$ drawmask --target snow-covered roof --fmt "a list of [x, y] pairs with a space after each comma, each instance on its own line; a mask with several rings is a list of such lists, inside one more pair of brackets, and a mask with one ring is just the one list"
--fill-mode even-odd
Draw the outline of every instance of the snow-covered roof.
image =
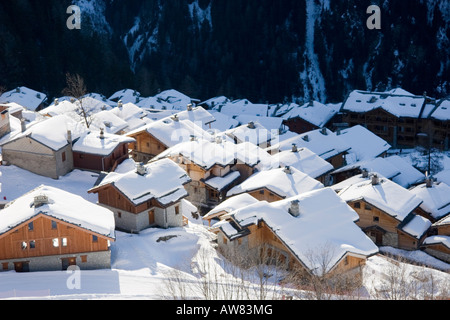
[[357, 90], [351, 92], [342, 106], [341, 111], [347, 111], [365, 113], [380, 108], [397, 117], [403, 117], [420, 118], [425, 102], [425, 98], [422, 96], [416, 96], [399, 94], [395, 94], [388, 92], [369, 92]]
[[283, 198], [291, 197], [309, 191], [319, 189], [324, 187], [323, 184], [306, 174], [295, 168], [278, 168], [276, 169], [266, 170], [255, 173], [239, 185], [234, 187], [227, 193], [227, 197], [229, 197], [246, 192], [251, 192], [265, 188]]
[[260, 145], [268, 142], [272, 140], [272, 132], [256, 121], [255, 122], [251, 122], [228, 130], [224, 132], [227, 136], [237, 140], [238, 144], [246, 141], [251, 142], [256, 145]]
[[222, 105], [219, 111], [230, 116], [234, 116], [244, 114], [258, 116], [268, 116], [269, 110], [269, 104], [255, 104], [246, 99], [238, 99], [240, 100], [235, 100]]
[[430, 245], [441, 244], [450, 249], [450, 236], [440, 235], [434, 235], [436, 236], [431, 236], [426, 238], [423, 242], [422, 245]]
[[235, 210], [246, 207], [247, 206], [259, 202], [259, 201], [247, 193], [243, 193], [238, 195], [231, 197], [227, 199], [218, 205], [213, 209], [203, 216], [203, 219], [207, 219], [217, 214], [222, 212], [229, 213]]
[[12, 103], [0, 103], [0, 107], [6, 107], [4, 108], [8, 109], [9, 114], [11, 114], [25, 110], [24, 109], [24, 107], [14, 102], [10, 102]]
[[210, 134], [189, 120], [181, 120], [177, 118], [175, 120], [175, 115], [173, 116], [164, 118], [146, 125], [137, 129], [127, 133], [128, 136], [132, 136], [146, 131], [166, 146], [171, 147], [181, 142], [188, 141], [192, 135], [199, 138], [211, 139], [212, 137]]
[[47, 96], [43, 93], [30, 89], [23, 86], [4, 93], [0, 97], [0, 103], [10, 103], [14, 102], [26, 108], [26, 109], [34, 111], [44, 102], [47, 100]]
[[272, 156], [274, 160], [278, 161], [280, 166], [288, 166], [293, 167], [305, 173], [314, 178], [317, 178], [333, 170], [334, 168], [331, 164], [317, 155], [307, 148], [298, 148], [294, 150], [289, 150], [283, 151]]
[[234, 164], [235, 158], [234, 150], [231, 148], [235, 145], [224, 141], [218, 142], [211, 140], [213, 139], [196, 138], [188, 141], [182, 142], [175, 145], [164, 151], [155, 157], [153, 160], [163, 159], [164, 158], [181, 156], [202, 168], [208, 170], [214, 166], [218, 165], [223, 167]]
[[422, 203], [422, 200], [408, 190], [402, 187], [396, 183], [378, 174], [378, 183], [373, 184], [371, 178], [364, 181], [352, 184], [341, 190], [338, 194], [345, 202], [362, 200], [383, 211], [401, 222], [415, 209]]
[[123, 101], [121, 102], [125, 104], [128, 103], [136, 103], [139, 101], [140, 93], [135, 90], [131, 89], [124, 89], [119, 91], [118, 91], [111, 95], [108, 99], [108, 100], [115, 101]]
[[397, 155], [388, 157], [384, 159], [388, 161], [388, 162], [396, 167], [400, 172], [400, 174], [392, 178], [393, 181], [405, 188], [409, 188], [410, 186], [424, 181], [425, 175], [415, 168], [407, 161], [404, 158]]
[[178, 110], [182, 111], [186, 109], [187, 105], [192, 103], [194, 100], [197, 101], [197, 99], [193, 99], [186, 95], [174, 89], [170, 89], [162, 92], [154, 96], [156, 98], [166, 102], [171, 106], [171, 109]]
[[266, 149], [274, 153], [286, 150], [291, 150], [294, 143], [299, 148], [305, 147], [307, 148], [321, 157], [326, 160], [337, 155], [348, 151], [351, 147], [337, 135], [331, 131], [325, 128], [320, 129], [309, 131], [309, 132], [293, 136], [292, 138], [286, 139]]
[[220, 192], [229, 186], [233, 183], [238, 179], [240, 178], [240, 174], [239, 171], [232, 171], [222, 177], [213, 177], [206, 179], [208, 180], [203, 181], [205, 185], [209, 186], [211, 188]]
[[224, 96], [216, 96], [218, 97], [214, 97], [200, 103], [200, 105], [206, 105], [209, 109], [216, 108], [230, 102], [230, 99]]
[[421, 216], [413, 214], [409, 214], [411, 215], [406, 219], [403, 221], [405, 222], [400, 225], [399, 224], [399, 229], [416, 238], [416, 239], [420, 239], [428, 230], [431, 226], [432, 225], [431, 221]]
[[[107, 209], [92, 203], [79, 196], [53, 187], [41, 185], [41, 186], [23, 195], [7, 205], [0, 213], [0, 234], [5, 233], [39, 214], [43, 214], [50, 217], [69, 223], [110, 238], [115, 238], [114, 234], [115, 224], [113, 212]], [[48, 196], [48, 203], [36, 208], [34, 205], [34, 197], [43, 195]]]
[[141, 98], [139, 102], [135, 103], [137, 106], [148, 111], [149, 110], [154, 110], [152, 109], [159, 110], [172, 110], [172, 105], [164, 101], [160, 98], [154, 97], [147, 97], [145, 98]]
[[447, 121], [450, 120], [450, 100], [448, 99], [442, 99], [439, 103], [435, 110], [430, 114], [430, 118], [443, 121]]
[[135, 170], [129, 171], [124, 173], [114, 172], [109, 173], [97, 186], [89, 190], [89, 192], [94, 192], [98, 189], [106, 185], [112, 185], [125, 195], [134, 205], [138, 205], [147, 201], [154, 199], [164, 206], [168, 205], [188, 196], [188, 194], [184, 187], [185, 184], [191, 181], [187, 174], [183, 169], [170, 159], [162, 159], [144, 165], [145, 169], [145, 174], [141, 175]]
[[439, 181], [443, 182], [450, 186], [450, 169], [445, 169], [434, 175], [434, 178], [436, 178], [438, 182]]
[[16, 135], [9, 142], [28, 136], [34, 140], [39, 142], [55, 151], [57, 151], [68, 145], [68, 131], [70, 131], [72, 135], [72, 141], [78, 138], [87, 131], [86, 127], [81, 123], [65, 115], [59, 115], [37, 123], [21, 133]]
[[314, 125], [319, 128], [324, 127], [339, 111], [341, 107], [341, 104], [326, 104], [326, 105], [316, 101], [312, 101], [311, 103], [307, 103], [301, 106], [297, 107], [293, 107], [286, 113], [281, 117], [286, 120], [297, 118], [300, 118]]
[[225, 131], [236, 127], [239, 126], [239, 121], [236, 120], [230, 116], [227, 115], [222, 113], [215, 110], [209, 110], [209, 113], [213, 115], [213, 116], [216, 120], [215, 122], [211, 123], [211, 127], [220, 131]]
[[104, 156], [108, 156], [120, 145], [126, 143], [130, 143], [135, 142], [135, 139], [129, 137], [104, 133], [102, 138], [99, 131], [90, 131], [83, 134], [73, 145], [72, 149], [74, 152], [92, 154]]
[[276, 131], [282, 128], [283, 123], [283, 119], [279, 117], [256, 116], [252, 115], [244, 114], [240, 114], [235, 117], [235, 119], [239, 121], [241, 125], [246, 125], [251, 122], [255, 122], [259, 123], [265, 128], [272, 131], [272, 130]]
[[[232, 212], [233, 218], [242, 228], [263, 220], [272, 231], [312, 273], [330, 272], [335, 266], [346, 254], [367, 257], [377, 253], [378, 248], [361, 230], [354, 222], [358, 219], [358, 215], [345, 202], [340, 199], [332, 189], [327, 188], [304, 193], [284, 200], [271, 203], [261, 201], [236, 210]], [[300, 212], [299, 216], [295, 217], [289, 213], [292, 201], [298, 201]], [[232, 239], [237, 236], [235, 228], [228, 228], [232, 233], [227, 234], [222, 222], [221, 229]], [[325, 266], [319, 265], [326, 253], [329, 263]], [[323, 266], [326, 270], [320, 270]]]
[[185, 110], [177, 113], [179, 119], [183, 120], [187, 119], [201, 127], [206, 130], [209, 128], [209, 124], [210, 124], [216, 121], [215, 117], [209, 112], [203, 108], [201, 107], [193, 107], [189, 110]]
[[369, 160], [361, 161], [345, 166], [333, 171], [332, 174], [336, 174], [352, 170], [358, 169], [362, 171], [365, 170], [373, 172], [377, 172], [388, 179], [392, 179], [397, 176], [401, 174], [401, 172], [396, 166], [392, 164], [385, 158], [378, 157]]
[[103, 101], [90, 96], [85, 96], [79, 100], [73, 100], [69, 97], [64, 97], [60, 100], [59, 98], [50, 105], [38, 112], [43, 115], [54, 116], [64, 114], [77, 118], [81, 118], [81, 107], [85, 110], [86, 114], [90, 116], [101, 111], [111, 110], [111, 106]]
[[423, 201], [420, 207], [425, 211], [429, 213], [433, 218], [437, 220], [445, 216], [450, 213], [450, 187], [446, 184], [442, 182], [437, 183], [433, 182], [431, 187], [427, 187], [427, 183], [416, 186], [410, 189], [410, 192], [414, 194]]
[[276, 157], [272, 156], [264, 149], [250, 142], [243, 142], [238, 144], [233, 144], [231, 148], [233, 148], [235, 153], [236, 160], [241, 164], [246, 164], [252, 167], [256, 166], [260, 169], [269, 169], [275, 166], [279, 168], [279, 164]]
[[348, 152], [350, 154], [354, 154], [357, 161], [371, 159], [379, 156], [391, 148], [391, 145], [381, 138], [376, 135], [366, 128], [360, 125], [356, 125], [356, 126], [342, 130], [340, 133], [339, 137], [352, 148]]
[[119, 132], [128, 128], [128, 123], [124, 120], [120, 118], [109, 110], [104, 110], [106, 111], [101, 111], [97, 113], [92, 117], [92, 121], [90, 125], [90, 129], [95, 130], [99, 130], [103, 128], [106, 133], [115, 134]]

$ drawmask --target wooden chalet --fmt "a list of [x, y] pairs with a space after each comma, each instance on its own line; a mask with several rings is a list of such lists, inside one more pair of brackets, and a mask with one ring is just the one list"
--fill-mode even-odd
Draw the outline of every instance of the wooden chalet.
[[[218, 249], [225, 254], [240, 254], [246, 261], [250, 261], [252, 256], [262, 254], [261, 248], [268, 248], [269, 256], [276, 257], [276, 263], [289, 269], [300, 268], [311, 274], [320, 276], [337, 270], [346, 272], [360, 270], [368, 257], [378, 252], [378, 248], [373, 243], [354, 223], [359, 216], [329, 188], [324, 188], [276, 202], [259, 201], [253, 204], [241, 206], [228, 214], [221, 216], [221, 220], [212, 226], [210, 230], [217, 234]], [[318, 260], [323, 261], [322, 253], [329, 258], [327, 266], [317, 266]]]
[[447, 215], [442, 218], [434, 223], [431, 228], [430, 235], [422, 242], [421, 249], [433, 256], [445, 262], [450, 263], [450, 215]]
[[9, 107], [0, 105], [0, 138], [11, 132], [10, 120], [9, 116], [10, 117], [8, 109], [8, 108]]
[[180, 201], [188, 196], [185, 185], [191, 181], [186, 172], [170, 159], [163, 159], [145, 165], [141, 163], [137, 164], [136, 169], [125, 173], [110, 172], [97, 186], [90, 189], [88, 193], [98, 193], [99, 204], [113, 211], [117, 229], [134, 233], [153, 226], [165, 228], [183, 226], [186, 222], [181, 209]]
[[389, 246], [409, 250], [416, 250], [425, 237], [427, 232], [431, 225], [430, 221], [415, 213], [423, 201], [417, 197], [406, 189], [377, 173], [373, 173], [366, 176], [358, 176], [356, 182], [342, 189], [338, 194], [345, 201], [358, 213], [359, 219], [356, 223], [378, 246]]
[[110, 242], [114, 241], [114, 221], [112, 212], [89, 202], [80, 197], [52, 187], [40, 186], [10, 203], [2, 211], [0, 218], [0, 266], [3, 271], [14, 270], [18, 272], [37, 271], [65, 270], [71, 265], [76, 265], [81, 269], [99, 269], [110, 268]]

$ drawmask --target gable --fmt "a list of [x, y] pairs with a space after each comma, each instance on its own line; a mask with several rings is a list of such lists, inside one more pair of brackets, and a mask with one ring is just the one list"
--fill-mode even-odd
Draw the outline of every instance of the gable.
[[52, 156], [54, 153], [54, 151], [48, 147], [37, 141], [27, 136], [25, 136], [9, 142], [2, 146], [3, 151], [13, 151], [27, 153], [32, 153], [48, 155]]

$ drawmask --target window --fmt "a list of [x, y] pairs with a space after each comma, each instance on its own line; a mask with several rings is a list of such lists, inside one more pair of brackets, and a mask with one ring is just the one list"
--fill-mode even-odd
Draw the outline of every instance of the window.
[[379, 217], [375, 216], [373, 218], [373, 222], [379, 222]]
[[62, 238], [62, 245], [63, 247], [67, 247], [67, 238]]
[[264, 190], [260, 190], [259, 193], [260, 195], [264, 195]]
[[179, 208], [179, 206], [175, 206], [175, 214], [178, 215], [180, 213]]
[[98, 242], [98, 237], [95, 235], [92, 236], [92, 240], [94, 243]]
[[33, 222], [29, 222], [31, 223], [28, 223], [28, 231], [33, 231], [34, 230], [34, 226]]
[[347, 255], [344, 259], [344, 265], [348, 265], [349, 264], [348, 257]]
[[30, 249], [35, 249], [35, 241], [33, 240], [31, 241], [30, 242]]
[[22, 250], [26, 250], [28, 246], [27, 242], [23, 241], [21, 244], [21, 248]]
[[359, 208], [357, 209], [361, 208], [361, 206], [360, 202], [355, 202], [354, 204], [354, 208]]
[[372, 207], [370, 205], [366, 204], [365, 205], [365, 210], [372, 210]]
[[57, 238], [56, 238], [52, 239], [53, 248], [54, 247], [56, 248], [59, 247], [59, 239]]
[[4, 271], [5, 271], [9, 269], [8, 266], [9, 263], [8, 262], [4, 262], [3, 264], [2, 262], [2, 267]]
[[65, 162], [66, 160], [66, 153], [64, 152], [62, 152], [62, 161]]
[[122, 217], [122, 213], [120, 212], [116, 213], [118, 214], [118, 218], [121, 218]]
[[57, 229], [57, 222], [52, 220], [51, 223], [52, 228], [53, 230]]
[[224, 236], [223, 238], [223, 243], [226, 244], [227, 244], [227, 240]]
[[81, 261], [82, 263], [86, 263], [87, 261], [87, 255], [82, 255], [81, 257]]

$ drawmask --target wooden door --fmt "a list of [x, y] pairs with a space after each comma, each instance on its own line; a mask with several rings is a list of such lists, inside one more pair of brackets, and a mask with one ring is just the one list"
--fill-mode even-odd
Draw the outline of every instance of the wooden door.
[[149, 225], [153, 225], [155, 222], [155, 213], [153, 208], [152, 211], [151, 209], [148, 213], [149, 219]]
[[62, 258], [62, 270], [64, 271], [68, 269], [70, 267], [68, 266], [76, 265], [76, 259], [75, 257], [72, 257], [68, 258]]

